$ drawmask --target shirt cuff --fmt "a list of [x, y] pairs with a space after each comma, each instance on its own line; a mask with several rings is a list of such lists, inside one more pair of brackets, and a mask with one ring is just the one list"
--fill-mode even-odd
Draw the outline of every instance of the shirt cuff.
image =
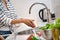
[[12, 25], [11, 22], [13, 19], [10, 19], [9, 21], [9, 25]]
[[11, 22], [13, 19], [9, 18], [7, 18], [6, 25], [8, 25], [8, 26], [12, 25]]

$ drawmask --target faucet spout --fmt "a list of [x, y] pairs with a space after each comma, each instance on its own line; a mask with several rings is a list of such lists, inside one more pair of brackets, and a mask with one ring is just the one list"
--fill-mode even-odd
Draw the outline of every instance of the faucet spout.
[[29, 9], [29, 14], [31, 14], [31, 10], [34, 5], [38, 4], [42, 5], [46, 8], [47, 12], [47, 22], [49, 22], [49, 16], [48, 18], [50, 11], [47, 6], [43, 3], [33, 3]]
[[34, 5], [39, 4], [44, 6], [47, 10], [48, 12], [48, 7], [43, 3], [33, 3], [29, 9], [29, 14], [31, 14], [31, 10]]

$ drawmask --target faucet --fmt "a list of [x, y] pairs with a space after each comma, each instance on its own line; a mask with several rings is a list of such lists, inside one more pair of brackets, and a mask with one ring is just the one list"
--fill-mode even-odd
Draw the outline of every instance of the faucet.
[[29, 14], [31, 14], [31, 10], [34, 5], [39, 4], [44, 6], [47, 11], [47, 22], [49, 22], [49, 17], [50, 11], [47, 6], [43, 3], [33, 3], [29, 9]]

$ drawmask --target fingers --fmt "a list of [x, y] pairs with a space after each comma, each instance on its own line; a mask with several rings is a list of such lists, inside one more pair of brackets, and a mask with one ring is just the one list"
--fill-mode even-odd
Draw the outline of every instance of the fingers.
[[30, 20], [30, 24], [32, 25], [30, 25], [33, 29], [35, 26], [35, 25], [33, 21], [35, 20]]
[[23, 23], [24, 23], [30, 27], [34, 28], [35, 27], [34, 20], [27, 19], [23, 19]]

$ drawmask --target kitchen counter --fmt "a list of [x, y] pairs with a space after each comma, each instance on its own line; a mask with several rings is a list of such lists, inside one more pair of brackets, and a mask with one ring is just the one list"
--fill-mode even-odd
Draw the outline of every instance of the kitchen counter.
[[12, 36], [10, 36], [7, 38], [5, 39], [8, 40], [28, 40], [26, 39], [30, 36], [28, 35], [17, 35], [15, 39], [14, 36], [10, 35]]
[[[14, 38], [13, 36], [9, 36], [6, 40], [27, 40], [27, 38], [31, 35], [17, 35], [15, 39]], [[39, 37], [43, 40], [46, 40], [42, 37]]]
[[28, 40], [26, 39], [30, 36], [28, 35], [18, 35], [16, 38], [16, 40]]

